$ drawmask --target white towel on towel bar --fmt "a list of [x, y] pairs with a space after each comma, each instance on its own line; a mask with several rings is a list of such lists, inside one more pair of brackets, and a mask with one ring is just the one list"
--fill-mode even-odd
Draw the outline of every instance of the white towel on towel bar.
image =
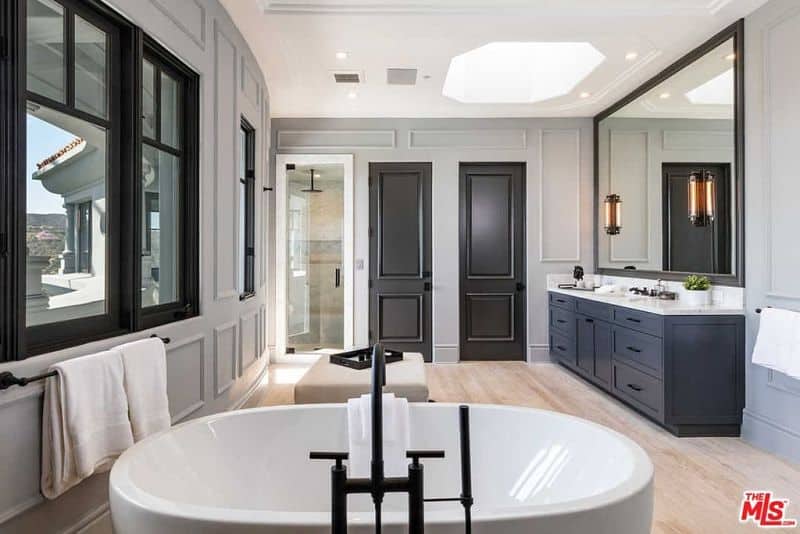
[[764, 308], [761, 314], [759, 330], [752, 358], [753, 363], [778, 371], [794, 378], [800, 378], [800, 313], [788, 310], [775, 308]]
[[[405, 456], [410, 444], [410, 420], [408, 399], [396, 397], [391, 393], [387, 393], [382, 396], [383, 414], [383, 435], [384, 475], [394, 477], [407, 475], [407, 466], [409, 462]], [[348, 410], [348, 437], [349, 445], [348, 468], [350, 477], [370, 477], [370, 472], [372, 431], [371, 430], [371, 394], [365, 394], [358, 398], [349, 399], [347, 404]]]
[[171, 427], [167, 389], [166, 366], [166, 356], [164, 344], [159, 338], [148, 338], [121, 345], [115, 349], [121, 353], [125, 374], [124, 384], [129, 406], [130, 418], [134, 439], [137, 442], [149, 435]]
[[124, 373], [121, 354], [116, 351], [107, 351], [58, 363], [50, 368], [57, 372], [57, 376], [48, 378], [45, 385], [42, 431], [42, 460], [41, 489], [45, 497], [53, 499], [91, 475], [108, 469], [116, 457], [133, 444], [133, 437], [128, 414], [128, 404], [123, 385]]

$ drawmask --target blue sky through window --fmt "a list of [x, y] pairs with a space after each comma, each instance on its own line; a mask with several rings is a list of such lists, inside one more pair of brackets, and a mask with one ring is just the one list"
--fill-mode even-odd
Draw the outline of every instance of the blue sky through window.
[[65, 213], [63, 205], [64, 201], [62, 196], [48, 191], [44, 188], [39, 180], [32, 179], [33, 173], [37, 170], [36, 163], [52, 155], [72, 141], [76, 136], [52, 124], [37, 118], [29, 113], [27, 117], [27, 155], [26, 174], [27, 196], [27, 213], [48, 214]]

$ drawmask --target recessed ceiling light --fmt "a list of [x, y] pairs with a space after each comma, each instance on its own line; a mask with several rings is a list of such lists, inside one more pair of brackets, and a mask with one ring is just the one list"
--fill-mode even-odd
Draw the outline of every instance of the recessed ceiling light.
[[668, 92], [664, 92], [659, 95], [660, 100], [661, 99], [669, 99], [671, 96], [672, 95]]
[[339, 60], [343, 60], [347, 59], [349, 55], [348, 52], [343, 51], [339, 51], [337, 52], [336, 53], [336, 58]]
[[638, 53], [634, 51], [633, 51], [626, 53], [625, 58], [626, 60], [630, 61], [634, 60], [638, 58]]
[[727, 60], [729, 61], [733, 61], [736, 59], [736, 55], [735, 53], [731, 53], [725, 56], [726, 61]]
[[442, 91], [443, 95], [463, 103], [530, 103], [542, 101], [572, 93], [577, 86], [607, 58], [588, 42], [493, 42], [454, 57], [451, 61]]
[[581, 99], [589, 98], [590, 94], [589, 92], [581, 92], [579, 96], [580, 96]]
[[348, 98], [352, 100], [357, 98], [358, 94], [354, 91], [350, 91], [347, 95]]

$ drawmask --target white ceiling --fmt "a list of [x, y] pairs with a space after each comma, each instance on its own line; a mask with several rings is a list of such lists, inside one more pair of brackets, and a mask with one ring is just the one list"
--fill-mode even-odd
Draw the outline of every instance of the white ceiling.
[[[221, 0], [252, 48], [267, 78], [272, 117], [528, 117], [593, 116], [720, 30], [760, 6], [767, 0]], [[589, 42], [607, 58], [568, 94], [540, 102], [520, 104], [461, 103], [441, 95], [451, 58], [493, 41]], [[388, 68], [418, 68], [419, 74], [416, 86], [387, 86], [385, 73]], [[354, 71], [360, 73], [364, 82], [356, 86], [333, 83], [333, 71]], [[336, 51], [348, 52], [347, 60], [336, 59]], [[624, 57], [632, 50], [639, 55], [632, 61]]]

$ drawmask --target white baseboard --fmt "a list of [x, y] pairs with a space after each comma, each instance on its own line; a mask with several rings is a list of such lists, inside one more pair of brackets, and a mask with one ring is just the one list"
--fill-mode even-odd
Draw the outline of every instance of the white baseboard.
[[528, 346], [528, 363], [551, 363], [551, 361], [549, 349], [549, 345], [545, 344], [533, 344]]
[[433, 353], [432, 358], [433, 362], [438, 364], [447, 363], [458, 363], [460, 358], [459, 355], [459, 345], [435, 345], [433, 348]]
[[782, 457], [792, 462], [800, 464], [800, 433], [784, 426], [769, 417], [745, 409], [743, 412], [742, 439], [755, 446]]

